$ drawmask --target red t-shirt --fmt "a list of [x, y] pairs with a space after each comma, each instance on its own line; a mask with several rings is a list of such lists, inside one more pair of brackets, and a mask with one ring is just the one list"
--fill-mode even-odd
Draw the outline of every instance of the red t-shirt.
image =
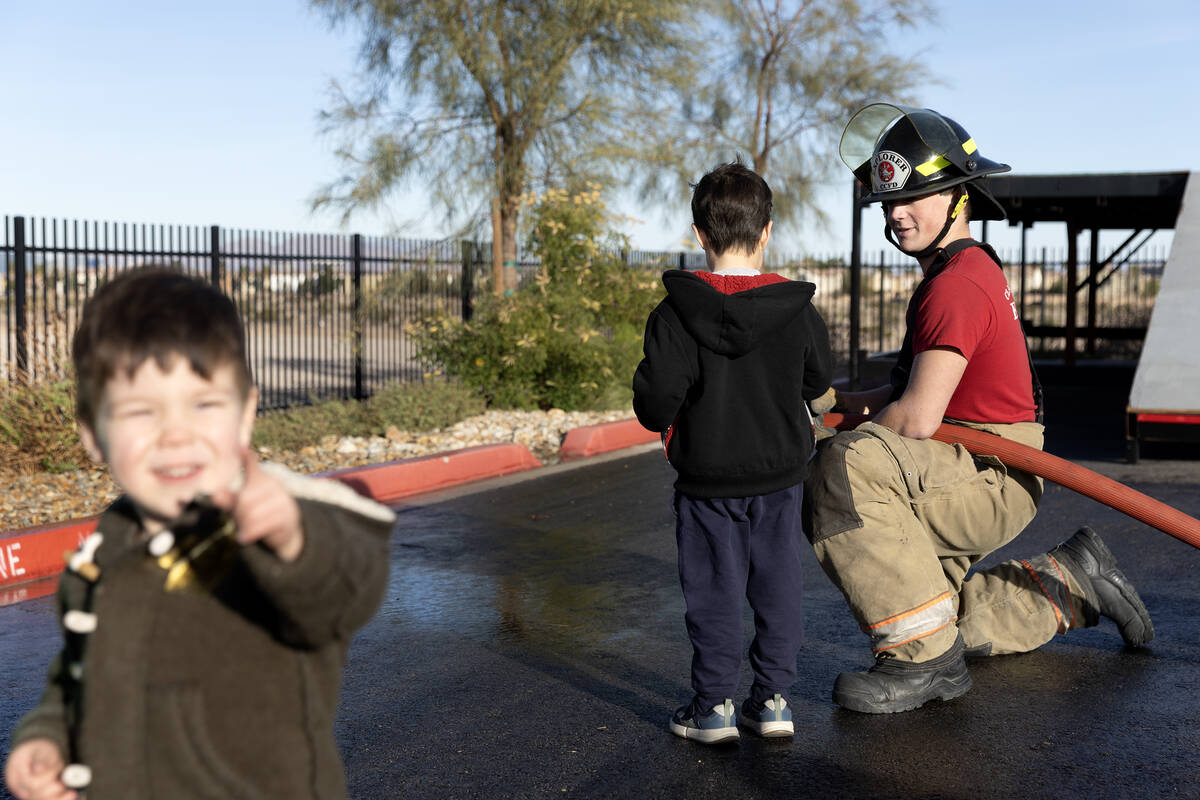
[[1035, 407], [1027, 349], [1017, 313], [1017, 306], [1002, 271], [983, 249], [971, 247], [956, 255], [929, 283], [914, 310], [913, 356], [934, 347], [947, 346], [956, 349], [968, 360], [967, 367], [945, 411], [945, 417], [970, 421], [1008, 423], [1035, 420]]

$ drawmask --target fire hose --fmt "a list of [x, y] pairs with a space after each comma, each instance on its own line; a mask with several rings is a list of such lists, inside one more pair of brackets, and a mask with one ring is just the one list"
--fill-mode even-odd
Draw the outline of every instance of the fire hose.
[[[1031, 473], [1093, 499], [1200, 549], [1200, 521], [1143, 493], [1086, 468], [1040, 450], [983, 431], [943, 422], [930, 438], [949, 444], [960, 444], [971, 454], [994, 456], [1007, 466]], [[863, 415], [828, 413], [823, 415], [823, 426], [849, 431], [869, 418]]]

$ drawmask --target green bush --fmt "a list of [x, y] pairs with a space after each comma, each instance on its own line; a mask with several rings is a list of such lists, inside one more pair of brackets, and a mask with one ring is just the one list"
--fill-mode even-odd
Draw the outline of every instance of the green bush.
[[74, 383], [68, 376], [46, 381], [34, 381], [19, 372], [4, 388], [0, 398], [0, 456], [6, 472], [21, 474], [40, 472], [59, 473], [78, 469], [89, 460], [79, 440], [74, 419]]
[[[296, 450], [318, 443], [327, 436], [361, 436], [384, 435], [389, 427], [410, 431], [423, 431], [447, 427], [465, 418], [485, 411], [485, 403], [479, 393], [457, 382], [434, 380], [416, 384], [391, 384], [364, 402], [332, 401], [263, 414], [256, 422], [252, 443], [278, 450]], [[21, 475], [42, 472], [60, 473], [78, 469], [90, 461], [78, 438], [74, 414], [74, 382], [68, 377], [38, 382], [19, 376], [4, 384], [0, 399], [0, 474]]]
[[536, 278], [519, 291], [503, 297], [489, 295], [481, 298], [469, 323], [442, 314], [410, 328], [422, 359], [431, 369], [441, 371], [482, 392], [490, 405], [505, 408], [560, 408], [570, 410], [610, 407], [629, 402], [631, 377], [641, 355], [641, 336], [647, 316], [664, 294], [658, 273], [625, 265], [617, 254], [628, 244], [622, 237], [604, 230], [609, 221], [596, 186], [590, 185], [580, 192], [550, 191], [538, 200], [530, 201], [531, 247], [542, 264]]
[[349, 401], [324, 401], [308, 406], [299, 406], [265, 413], [256, 421], [252, 436], [252, 444], [257, 447], [266, 447], [277, 450], [299, 450], [304, 447], [318, 444], [324, 436], [332, 434], [345, 435], [364, 435], [369, 426], [364, 425], [357, 403]]
[[479, 394], [459, 383], [436, 380], [417, 384], [391, 384], [361, 403], [353, 401], [327, 401], [263, 414], [256, 423], [252, 439], [256, 446], [280, 450], [296, 450], [319, 443], [325, 436], [383, 436], [389, 427], [410, 431], [423, 431], [446, 427], [485, 410], [484, 401]]
[[465, 418], [483, 413], [486, 409], [485, 401], [479, 393], [459, 382], [438, 380], [432, 380], [421, 383], [389, 385], [363, 403], [364, 411], [374, 422], [374, 432], [382, 434], [390, 425], [408, 431], [422, 431], [445, 428]]

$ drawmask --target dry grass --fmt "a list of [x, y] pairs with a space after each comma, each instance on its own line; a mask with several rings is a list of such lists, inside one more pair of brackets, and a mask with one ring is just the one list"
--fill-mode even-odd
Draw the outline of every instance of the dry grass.
[[[276, 450], [291, 450], [318, 443], [327, 436], [381, 436], [390, 428], [414, 431], [439, 429], [484, 411], [484, 402], [477, 394], [456, 383], [433, 381], [425, 383], [394, 385], [385, 388], [364, 403], [331, 401], [262, 415], [255, 427], [254, 444]], [[74, 384], [69, 375], [32, 379], [26, 374], [13, 370], [14, 377], [0, 385], [0, 477], [10, 478], [41, 473], [59, 474], [90, 466], [90, 462], [79, 441], [74, 418]]]
[[59, 473], [78, 469], [90, 462], [79, 441], [74, 421], [74, 400], [73, 381], [65, 375], [33, 380], [24, 373], [13, 371], [0, 394], [0, 476], [28, 475], [39, 472]]

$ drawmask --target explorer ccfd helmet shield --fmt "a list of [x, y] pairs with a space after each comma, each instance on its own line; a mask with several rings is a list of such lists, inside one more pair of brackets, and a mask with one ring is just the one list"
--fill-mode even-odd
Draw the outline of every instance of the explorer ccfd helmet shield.
[[974, 219], [1004, 219], [1004, 211], [978, 180], [986, 175], [1009, 171], [1012, 167], [981, 156], [972, 138], [958, 123], [932, 110], [877, 102], [856, 112], [844, 130], [839, 148], [840, 157], [870, 192], [862, 198], [865, 203], [905, 199], [941, 191], [962, 184], [969, 184]]

